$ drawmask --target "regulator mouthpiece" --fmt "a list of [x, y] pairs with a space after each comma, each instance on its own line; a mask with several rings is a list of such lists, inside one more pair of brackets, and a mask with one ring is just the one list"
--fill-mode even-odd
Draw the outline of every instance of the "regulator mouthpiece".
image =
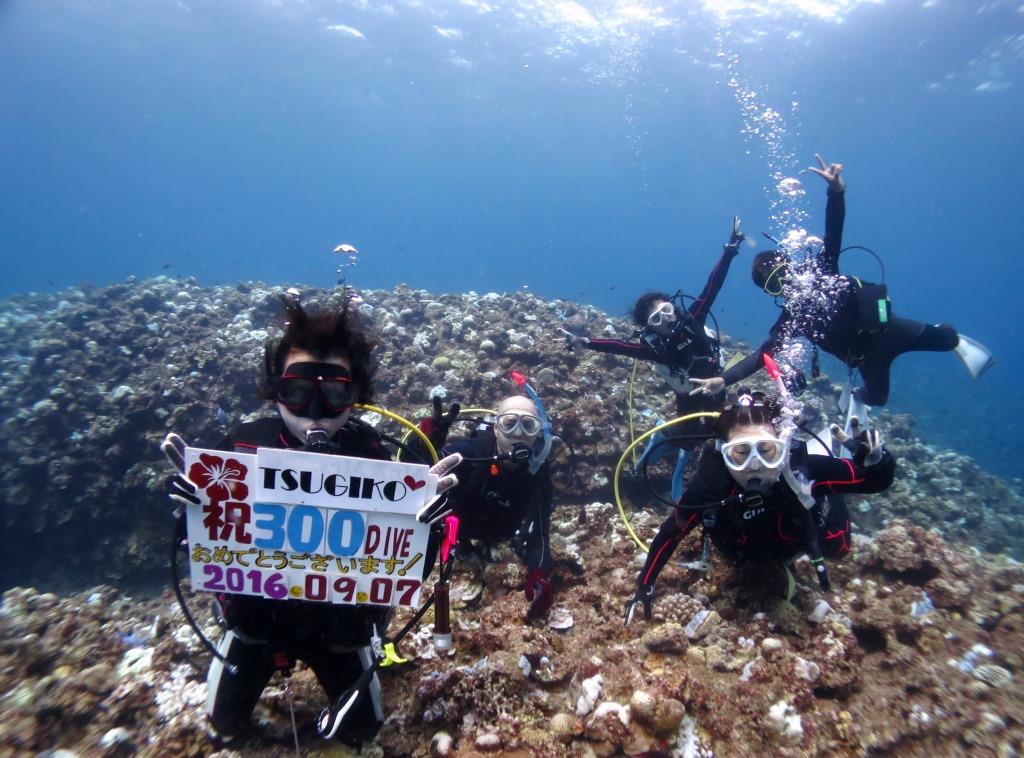
[[518, 462], [525, 462], [530, 460], [531, 454], [530, 448], [521, 443], [515, 443], [512, 447], [509, 453], [510, 460], [511, 459]]
[[316, 452], [327, 452], [330, 446], [329, 439], [326, 431], [320, 428], [313, 428], [306, 431], [306, 443], [305, 447], [307, 451]]

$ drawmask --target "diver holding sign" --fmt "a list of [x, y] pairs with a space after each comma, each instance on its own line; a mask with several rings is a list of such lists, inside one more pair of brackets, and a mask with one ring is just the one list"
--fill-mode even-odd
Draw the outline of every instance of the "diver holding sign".
[[[371, 402], [374, 394], [373, 342], [355, 315], [346, 308], [309, 316], [295, 297], [284, 299], [287, 324], [283, 335], [266, 343], [263, 397], [276, 403], [279, 416], [241, 424], [217, 446], [227, 455], [184, 449], [170, 437], [163, 448], [182, 473], [171, 479], [170, 497], [187, 508], [195, 587], [215, 590], [226, 630], [209, 669], [207, 713], [217, 732], [228, 738], [245, 730], [257, 701], [275, 671], [289, 672], [298, 659], [308, 663], [331, 702], [318, 723], [320, 733], [355, 746], [373, 737], [383, 722], [380, 687], [375, 671], [384, 658], [372, 645], [385, 631], [393, 605], [411, 605], [428, 570], [427, 531], [447, 514], [444, 492], [458, 481], [449, 473], [462, 458], [452, 455], [430, 468], [392, 463], [375, 429], [350, 415], [354, 404]], [[197, 535], [218, 544], [213, 551]]]

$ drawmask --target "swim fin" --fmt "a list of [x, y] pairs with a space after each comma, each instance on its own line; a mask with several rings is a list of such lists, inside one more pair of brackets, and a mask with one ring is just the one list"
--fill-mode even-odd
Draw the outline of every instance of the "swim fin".
[[826, 426], [815, 434], [811, 439], [807, 440], [806, 445], [807, 452], [814, 455], [831, 456], [835, 455], [835, 445], [830, 428], [827, 424]]
[[978, 342], [970, 338], [958, 334], [959, 340], [954, 350], [973, 378], [978, 379], [995, 364], [996, 360], [992, 353]]

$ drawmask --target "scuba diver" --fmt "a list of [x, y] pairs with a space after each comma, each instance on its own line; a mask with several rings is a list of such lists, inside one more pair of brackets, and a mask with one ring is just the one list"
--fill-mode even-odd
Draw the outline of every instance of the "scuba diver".
[[[224, 631], [208, 673], [207, 714], [216, 731], [228, 738], [245, 731], [258, 699], [275, 671], [289, 673], [297, 660], [306, 661], [333, 705], [345, 696], [345, 708], [329, 707], [318, 726], [320, 733], [355, 746], [373, 738], [383, 722], [380, 685], [370, 647], [373, 636], [383, 634], [392, 614], [389, 606], [334, 604], [293, 599], [275, 600], [258, 596], [217, 594]], [[353, 404], [373, 401], [376, 364], [371, 355], [375, 345], [355, 314], [346, 307], [310, 316], [293, 295], [283, 298], [287, 323], [283, 335], [266, 341], [261, 397], [277, 404], [278, 416], [243, 423], [218, 444], [220, 450], [251, 453], [260, 448], [278, 448], [382, 460], [391, 458], [372, 426], [351, 416]], [[200, 505], [196, 484], [180, 474], [170, 480], [170, 496], [185, 507]], [[437, 488], [440, 494], [455, 484], [455, 477], [443, 475], [460, 460], [457, 456], [432, 467], [430, 471], [442, 477]]]
[[[820, 156], [815, 156], [820, 166], [807, 169], [827, 181], [827, 197], [824, 244], [814, 259], [801, 263], [794, 262], [780, 249], [758, 253], [753, 260], [752, 281], [767, 293], [783, 300], [782, 310], [766, 341], [755, 351], [717, 377], [695, 380], [693, 394], [719, 395], [726, 386], [749, 377], [762, 366], [764, 353], [783, 359], [801, 337], [842, 360], [851, 370], [859, 370], [864, 385], [851, 391], [840, 403], [847, 416], [847, 434], [850, 419], [857, 418], [864, 427], [869, 407], [886, 405], [889, 395], [891, 362], [901, 354], [913, 351], [955, 351], [975, 380], [995, 364], [995, 359], [985, 347], [945, 324], [927, 324], [892, 315], [885, 285], [869, 283], [840, 273], [839, 266], [845, 211], [845, 189], [841, 164], [827, 164]], [[789, 385], [802, 388], [803, 378], [790, 361], [781, 361], [786, 368]]]
[[854, 438], [846, 438], [836, 426], [833, 431], [854, 451], [853, 460], [810, 454], [802, 443], [790, 440], [794, 427], [780, 401], [741, 389], [742, 394], [731, 399], [714, 423], [715, 439], [705, 444], [694, 476], [673, 513], [665, 520], [651, 545], [637, 583], [636, 594], [626, 604], [625, 624], [629, 624], [638, 606], [642, 607], [646, 619], [650, 620], [655, 581], [680, 541], [697, 526], [703, 527], [704, 552], [702, 568], [706, 568], [711, 544], [733, 560], [793, 562], [801, 553], [810, 555], [823, 591], [831, 589], [823, 558], [839, 559], [849, 552], [851, 535], [848, 511], [840, 498], [826, 498], [833, 493], [879, 493], [892, 485], [896, 462], [883, 446], [876, 430], [864, 430]]
[[[722, 370], [718, 334], [705, 326], [711, 307], [723, 285], [732, 261], [737, 255], [745, 237], [740, 229], [740, 219], [734, 216], [731, 235], [701, 294], [685, 307], [681, 289], [673, 296], [660, 292], [646, 292], [635, 303], [632, 313], [634, 322], [640, 328], [637, 342], [585, 337], [563, 330], [567, 349], [572, 350], [578, 346], [599, 352], [623, 356], [653, 363], [655, 371], [666, 381], [675, 394], [677, 416], [718, 409], [723, 401], [723, 392], [693, 393], [697, 377], [712, 377]], [[699, 443], [681, 441], [672, 480], [672, 497], [677, 500], [682, 490], [682, 480], [689, 454]], [[669, 451], [664, 437], [660, 433], [652, 437], [636, 467], [656, 462]], [[706, 418], [701, 418], [676, 426], [670, 434], [684, 438], [706, 434]]]
[[543, 617], [553, 603], [554, 596], [549, 579], [550, 562], [549, 525], [553, 504], [553, 485], [547, 457], [551, 446], [550, 424], [542, 404], [530, 385], [523, 380], [520, 385], [528, 394], [505, 397], [499, 404], [492, 424], [485, 423], [468, 437], [444, 445], [440, 452], [443, 456], [460, 454], [463, 460], [454, 471], [460, 484], [450, 491], [448, 505], [459, 519], [460, 545], [475, 543], [478, 551], [488, 554], [492, 545], [511, 539], [527, 570], [525, 593], [528, 604], [527, 621]]

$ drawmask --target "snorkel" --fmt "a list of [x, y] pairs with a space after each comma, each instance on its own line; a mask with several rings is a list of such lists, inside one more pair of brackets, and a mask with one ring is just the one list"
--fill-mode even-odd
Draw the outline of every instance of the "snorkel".
[[549, 454], [552, 443], [551, 424], [540, 398], [521, 372], [511, 371], [511, 377], [533, 402], [536, 408], [542, 424], [543, 443], [539, 451], [531, 451], [528, 470], [531, 475], [535, 474], [543, 464]]

